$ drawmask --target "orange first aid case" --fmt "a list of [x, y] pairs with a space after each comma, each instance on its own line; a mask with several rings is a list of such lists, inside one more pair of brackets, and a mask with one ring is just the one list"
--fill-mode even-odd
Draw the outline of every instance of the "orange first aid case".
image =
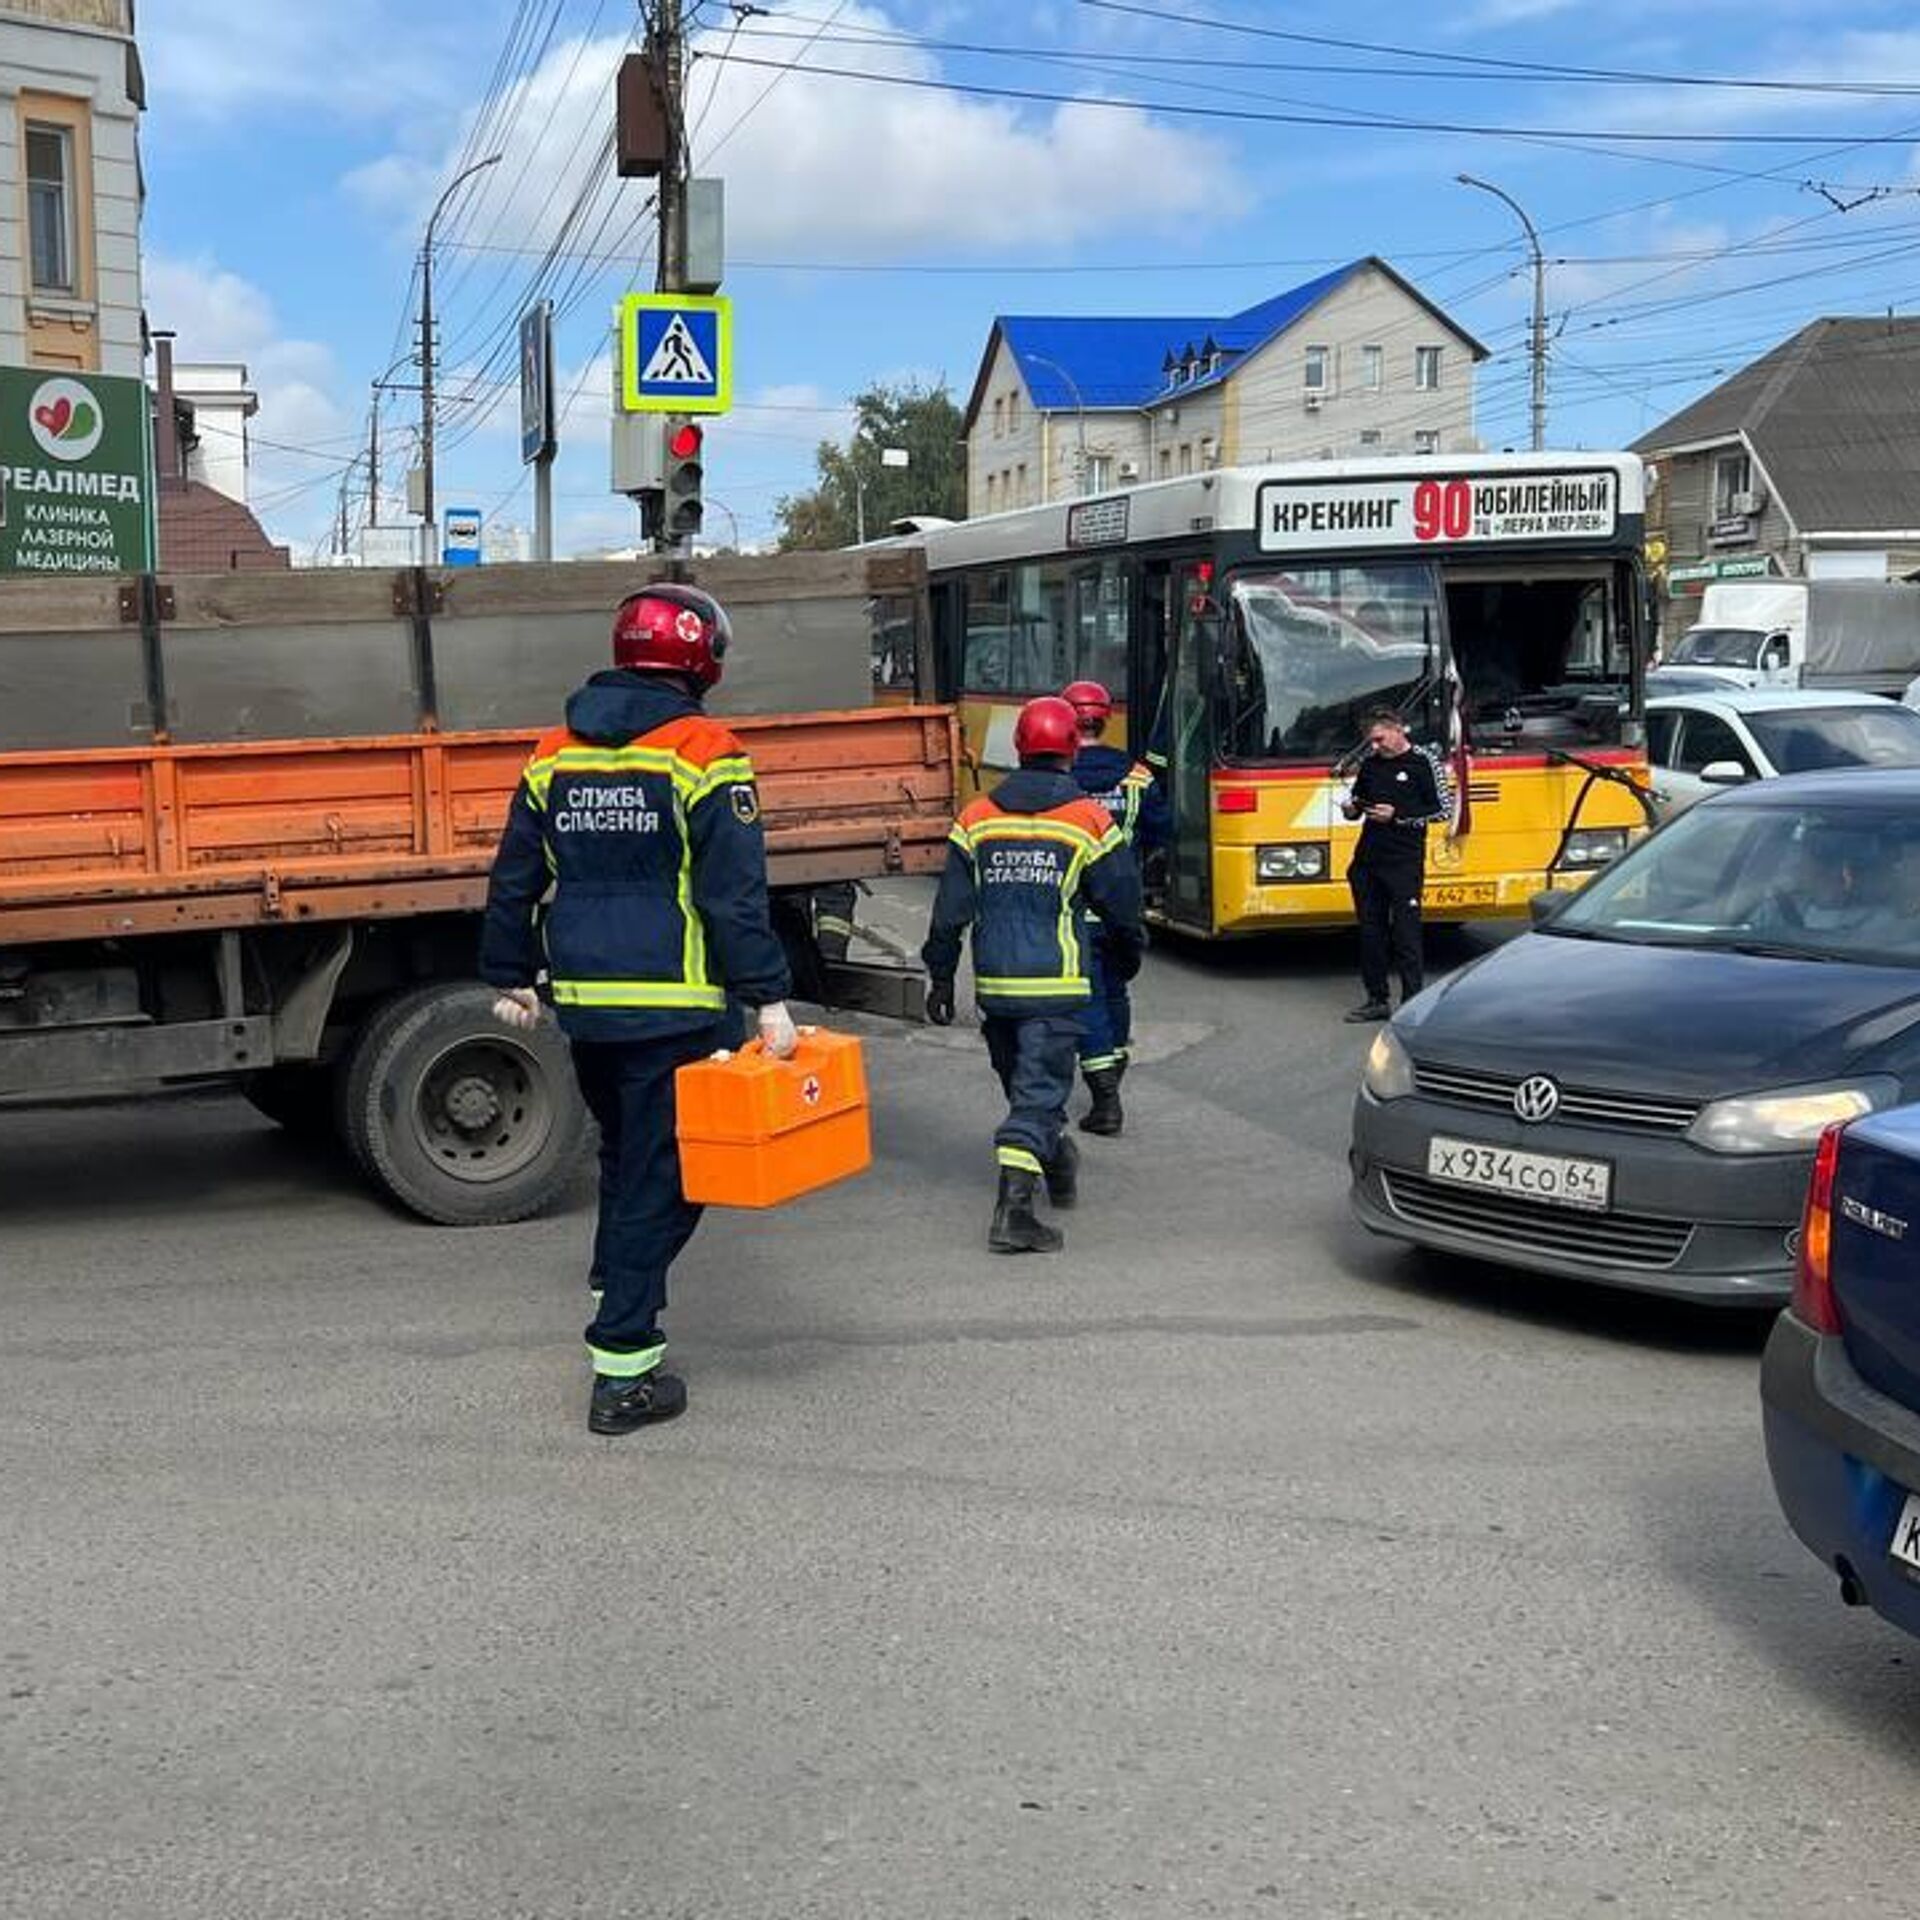
[[871, 1164], [869, 1100], [859, 1039], [816, 1028], [802, 1028], [794, 1057], [784, 1062], [767, 1055], [759, 1042], [682, 1067], [676, 1075], [677, 1123], [683, 1192], [694, 1203], [747, 1208], [771, 1207], [859, 1173]]

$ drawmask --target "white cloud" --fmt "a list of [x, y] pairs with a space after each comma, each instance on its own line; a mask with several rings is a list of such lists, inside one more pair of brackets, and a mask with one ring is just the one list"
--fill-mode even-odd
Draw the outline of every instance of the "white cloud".
[[[1024, 253], [1059, 251], [1095, 235], [1232, 215], [1249, 197], [1226, 147], [1215, 139], [1167, 127], [1143, 113], [1075, 102], [1035, 112], [942, 89], [938, 61], [909, 42], [815, 49], [807, 58], [928, 84], [898, 87], [721, 62], [726, 34], [701, 36], [692, 84], [696, 169], [712, 166], [727, 177], [729, 250], [738, 257], [884, 259], [977, 250]], [[605, 128], [612, 75], [626, 40], [610, 37], [555, 47], [525, 81], [502, 161], [448, 226], [472, 238], [543, 240], [554, 232]], [[464, 126], [437, 156], [391, 153], [348, 176], [350, 191], [416, 233], [468, 133]], [[758, 40], [751, 27], [734, 42], [736, 55], [785, 64], [801, 51], [791, 39]], [[617, 186], [610, 178], [596, 187], [578, 231], [598, 232]], [[838, 17], [841, 28], [893, 31], [889, 17], [870, 7], [850, 6]], [[630, 184], [625, 198], [637, 211], [643, 196]]]
[[296, 4], [292, 0], [166, 0], [166, 5], [140, 10], [141, 49], [151, 80], [154, 110], [219, 121], [296, 104], [347, 116], [402, 115], [424, 104], [456, 100], [473, 85], [474, 51], [457, 18], [431, 23], [427, 8], [394, 5], [391, 0], [325, 0], [320, 4]]
[[1459, 25], [1466, 31], [1476, 31], [1503, 28], [1547, 19], [1572, 10], [1580, 0], [1482, 0]]
[[176, 360], [245, 362], [261, 405], [251, 427], [254, 440], [250, 490], [256, 510], [275, 538], [293, 543], [298, 555], [327, 524], [338, 484], [338, 470], [357, 448], [359, 422], [338, 402], [339, 373], [331, 350], [321, 343], [284, 334], [270, 299], [260, 288], [205, 256], [187, 260], [149, 251], [143, 261], [145, 307], [153, 327], [174, 332]]

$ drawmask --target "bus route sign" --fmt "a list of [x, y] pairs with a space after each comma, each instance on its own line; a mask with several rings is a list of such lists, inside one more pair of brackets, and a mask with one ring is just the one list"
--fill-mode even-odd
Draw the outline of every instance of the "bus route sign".
[[1258, 498], [1259, 545], [1265, 552], [1295, 552], [1333, 549], [1442, 546], [1614, 536], [1618, 518], [1618, 476], [1609, 469], [1576, 470], [1376, 479], [1273, 481], [1261, 486]]

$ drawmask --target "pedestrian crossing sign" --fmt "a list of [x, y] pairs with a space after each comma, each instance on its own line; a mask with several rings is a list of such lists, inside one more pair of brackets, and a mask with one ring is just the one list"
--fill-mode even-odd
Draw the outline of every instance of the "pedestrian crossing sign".
[[731, 404], [731, 303], [727, 297], [671, 293], [626, 295], [617, 312], [621, 405], [629, 413], [725, 413]]

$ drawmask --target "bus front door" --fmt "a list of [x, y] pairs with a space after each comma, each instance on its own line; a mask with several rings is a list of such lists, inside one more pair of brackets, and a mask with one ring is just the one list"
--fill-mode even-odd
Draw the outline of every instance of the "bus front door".
[[1166, 684], [1167, 783], [1174, 818], [1167, 891], [1167, 916], [1176, 926], [1207, 935], [1213, 931], [1212, 885], [1211, 699], [1218, 628], [1204, 576], [1184, 566], [1177, 574], [1170, 624], [1173, 642]]

